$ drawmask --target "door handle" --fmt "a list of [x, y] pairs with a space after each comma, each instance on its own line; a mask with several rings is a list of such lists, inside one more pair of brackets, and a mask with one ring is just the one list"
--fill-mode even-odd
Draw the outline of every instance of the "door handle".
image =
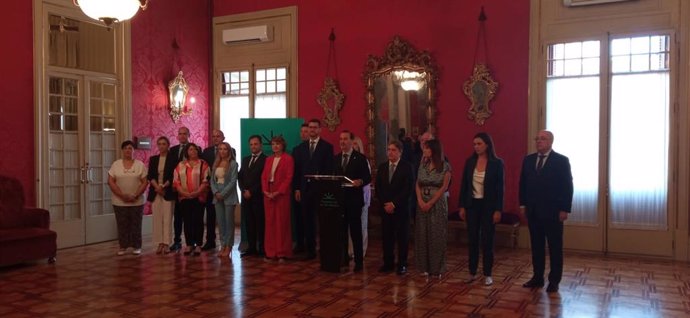
[[80, 169], [80, 183], [84, 184], [85, 182], [86, 184], [85, 175], [85, 171], [87, 169], [83, 166], [81, 166]]

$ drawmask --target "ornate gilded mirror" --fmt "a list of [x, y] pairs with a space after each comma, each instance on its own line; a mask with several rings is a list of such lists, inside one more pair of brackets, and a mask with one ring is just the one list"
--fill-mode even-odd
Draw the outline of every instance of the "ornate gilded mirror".
[[[368, 148], [366, 152], [374, 172], [378, 165], [387, 160], [386, 149], [389, 140], [399, 139], [400, 131], [404, 128], [407, 136], [414, 139], [426, 131], [435, 132], [435, 84], [438, 75], [434, 61], [427, 51], [418, 51], [407, 42], [396, 35], [388, 44], [383, 56], [369, 56], [365, 69], [364, 78], [366, 87]], [[403, 153], [403, 158], [409, 158], [414, 154], [408, 153]]]

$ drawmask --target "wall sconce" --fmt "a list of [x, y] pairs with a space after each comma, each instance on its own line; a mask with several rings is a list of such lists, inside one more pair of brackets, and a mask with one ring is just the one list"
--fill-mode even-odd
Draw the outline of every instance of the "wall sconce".
[[181, 70], [175, 79], [171, 81], [168, 86], [169, 90], [170, 108], [170, 114], [172, 118], [175, 123], [179, 120], [180, 116], [185, 115], [191, 114], [192, 110], [190, 105], [190, 107], [185, 106], [188, 92], [188, 86], [183, 76], [183, 72]]

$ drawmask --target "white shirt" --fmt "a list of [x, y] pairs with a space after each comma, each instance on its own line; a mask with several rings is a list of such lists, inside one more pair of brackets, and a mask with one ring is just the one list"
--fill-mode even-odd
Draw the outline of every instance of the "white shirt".
[[[142, 161], [135, 160], [130, 168], [126, 170], [122, 159], [117, 159], [112, 165], [108, 172], [109, 176], [113, 177], [117, 185], [122, 192], [121, 193], [134, 195], [141, 185], [141, 184], [146, 182], [147, 170]], [[112, 194], [111, 201], [114, 206], [137, 206], [145, 204], [145, 198], [143, 192], [135, 202], [124, 202], [121, 198], [114, 194]]]
[[482, 199], [484, 196], [484, 184], [486, 171], [481, 171], [483, 172], [478, 171], [475, 167], [473, 174], [472, 184], [473, 194], [473, 198], [476, 199]]
[[269, 181], [272, 182], [274, 182], [275, 172], [277, 168], [279, 162], [281, 158], [282, 157], [274, 157], [274, 159], [272, 165], [270, 177]]
[[544, 167], [552, 150], [550, 150], [543, 154], [537, 152], [537, 159], [535, 165], [535, 169], [538, 169], [539, 159], [540, 156], [543, 156], [542, 168]]

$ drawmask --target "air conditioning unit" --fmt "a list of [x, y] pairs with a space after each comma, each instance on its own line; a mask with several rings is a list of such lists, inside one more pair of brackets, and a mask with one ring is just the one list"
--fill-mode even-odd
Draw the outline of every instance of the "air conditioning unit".
[[240, 44], [253, 43], [266, 42], [271, 40], [272, 33], [271, 35], [272, 28], [267, 25], [262, 25], [258, 26], [253, 26], [238, 28], [228, 29], [222, 30], [222, 39], [224, 44], [229, 45]]
[[572, 7], [583, 6], [601, 4], [612, 3], [616, 2], [633, 1], [631, 0], [563, 0], [564, 5], [567, 7]]

